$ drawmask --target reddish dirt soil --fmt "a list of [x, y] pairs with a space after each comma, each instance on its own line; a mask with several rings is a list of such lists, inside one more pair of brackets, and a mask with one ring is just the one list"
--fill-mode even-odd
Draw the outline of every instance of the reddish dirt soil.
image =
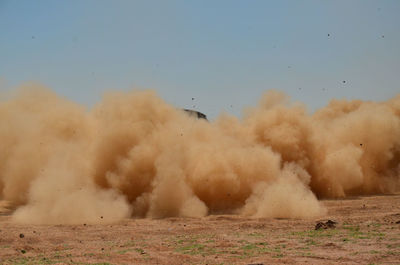
[[[332, 264], [336, 263], [347, 264], [400, 264], [400, 194], [390, 196], [377, 196], [359, 197], [342, 200], [326, 200], [322, 202], [328, 208], [328, 214], [322, 218], [307, 220], [279, 219], [254, 219], [233, 215], [214, 215], [203, 218], [169, 218], [160, 220], [140, 219], [127, 219], [116, 224], [78, 225], [24, 225], [16, 224], [11, 221], [10, 211], [0, 207], [0, 264], [217, 264]], [[318, 230], [314, 229], [318, 221], [336, 220], [336, 227]]]

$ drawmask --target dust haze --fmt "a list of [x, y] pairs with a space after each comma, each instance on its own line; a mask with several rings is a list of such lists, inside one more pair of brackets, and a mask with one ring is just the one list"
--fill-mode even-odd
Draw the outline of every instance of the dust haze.
[[12, 217], [16, 222], [44, 224], [108, 223], [131, 217], [163, 218], [168, 217], [201, 217], [212, 214], [237, 214], [255, 217], [288, 218], [308, 218], [324, 215], [326, 211], [319, 199], [371, 194], [393, 193], [400, 191], [400, 95], [385, 102], [333, 100], [325, 107], [310, 115], [303, 104], [290, 101], [285, 94], [275, 91], [265, 92], [257, 106], [247, 109], [242, 120], [225, 113], [212, 122], [191, 117], [179, 109], [168, 104], [152, 91], [110, 92], [90, 110], [57, 95], [49, 89], [39, 85], [27, 85], [0, 97], [0, 199], [16, 207]]

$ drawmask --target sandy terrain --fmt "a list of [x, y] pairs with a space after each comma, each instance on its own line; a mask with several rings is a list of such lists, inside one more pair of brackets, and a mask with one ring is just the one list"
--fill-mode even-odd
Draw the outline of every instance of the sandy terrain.
[[[335, 263], [348, 264], [400, 264], [400, 194], [390, 196], [378, 196], [360, 197], [342, 200], [327, 200], [322, 202], [328, 208], [328, 214], [322, 218], [307, 220], [269, 219], [253, 219], [230, 215], [214, 215], [203, 218], [170, 218], [158, 220], [140, 219], [129, 219], [117, 224], [79, 225], [24, 225], [14, 224], [11, 220], [10, 211], [3, 207], [0, 216], [0, 264], [272, 264], [296, 264], [331, 264]], [[314, 230], [316, 222], [329, 220], [337, 221], [336, 228]]]

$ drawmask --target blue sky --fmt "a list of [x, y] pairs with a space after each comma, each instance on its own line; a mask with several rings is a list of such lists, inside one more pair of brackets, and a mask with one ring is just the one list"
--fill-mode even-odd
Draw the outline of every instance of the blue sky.
[[38, 81], [50, 87], [59, 94], [89, 107], [98, 102], [105, 91], [152, 88], [156, 90], [166, 101], [179, 107], [199, 109], [213, 119], [223, 111], [239, 116], [244, 106], [255, 105], [264, 91], [274, 89], [286, 92], [292, 99], [305, 102], [311, 111], [324, 105], [332, 98], [340, 98], [372, 100], [386, 100], [400, 92], [400, 0], [370, 1], [366, 0], [306, 1], [234, 1], [203, 1], [199, 0], [173, 1], [72, 0], [66, 1], [56, 0], [0, 0], [0, 76], [1, 90], [8, 90], [26, 81]]

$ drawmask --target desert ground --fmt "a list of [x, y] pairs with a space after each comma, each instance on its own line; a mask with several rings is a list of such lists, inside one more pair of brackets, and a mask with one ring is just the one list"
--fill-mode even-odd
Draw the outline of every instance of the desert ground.
[[[7, 264], [307, 264], [400, 264], [400, 194], [393, 195], [357, 197], [337, 200], [322, 200], [328, 211], [325, 216], [314, 219], [256, 219], [233, 215], [211, 215], [204, 218], [169, 218], [156, 220], [148, 219], [129, 219], [113, 224], [100, 224], [60, 225], [23, 225], [12, 222], [11, 211], [5, 207], [1, 208], [0, 221], [0, 264]], [[316, 223], [329, 221], [336, 221], [335, 227], [315, 230]]]

